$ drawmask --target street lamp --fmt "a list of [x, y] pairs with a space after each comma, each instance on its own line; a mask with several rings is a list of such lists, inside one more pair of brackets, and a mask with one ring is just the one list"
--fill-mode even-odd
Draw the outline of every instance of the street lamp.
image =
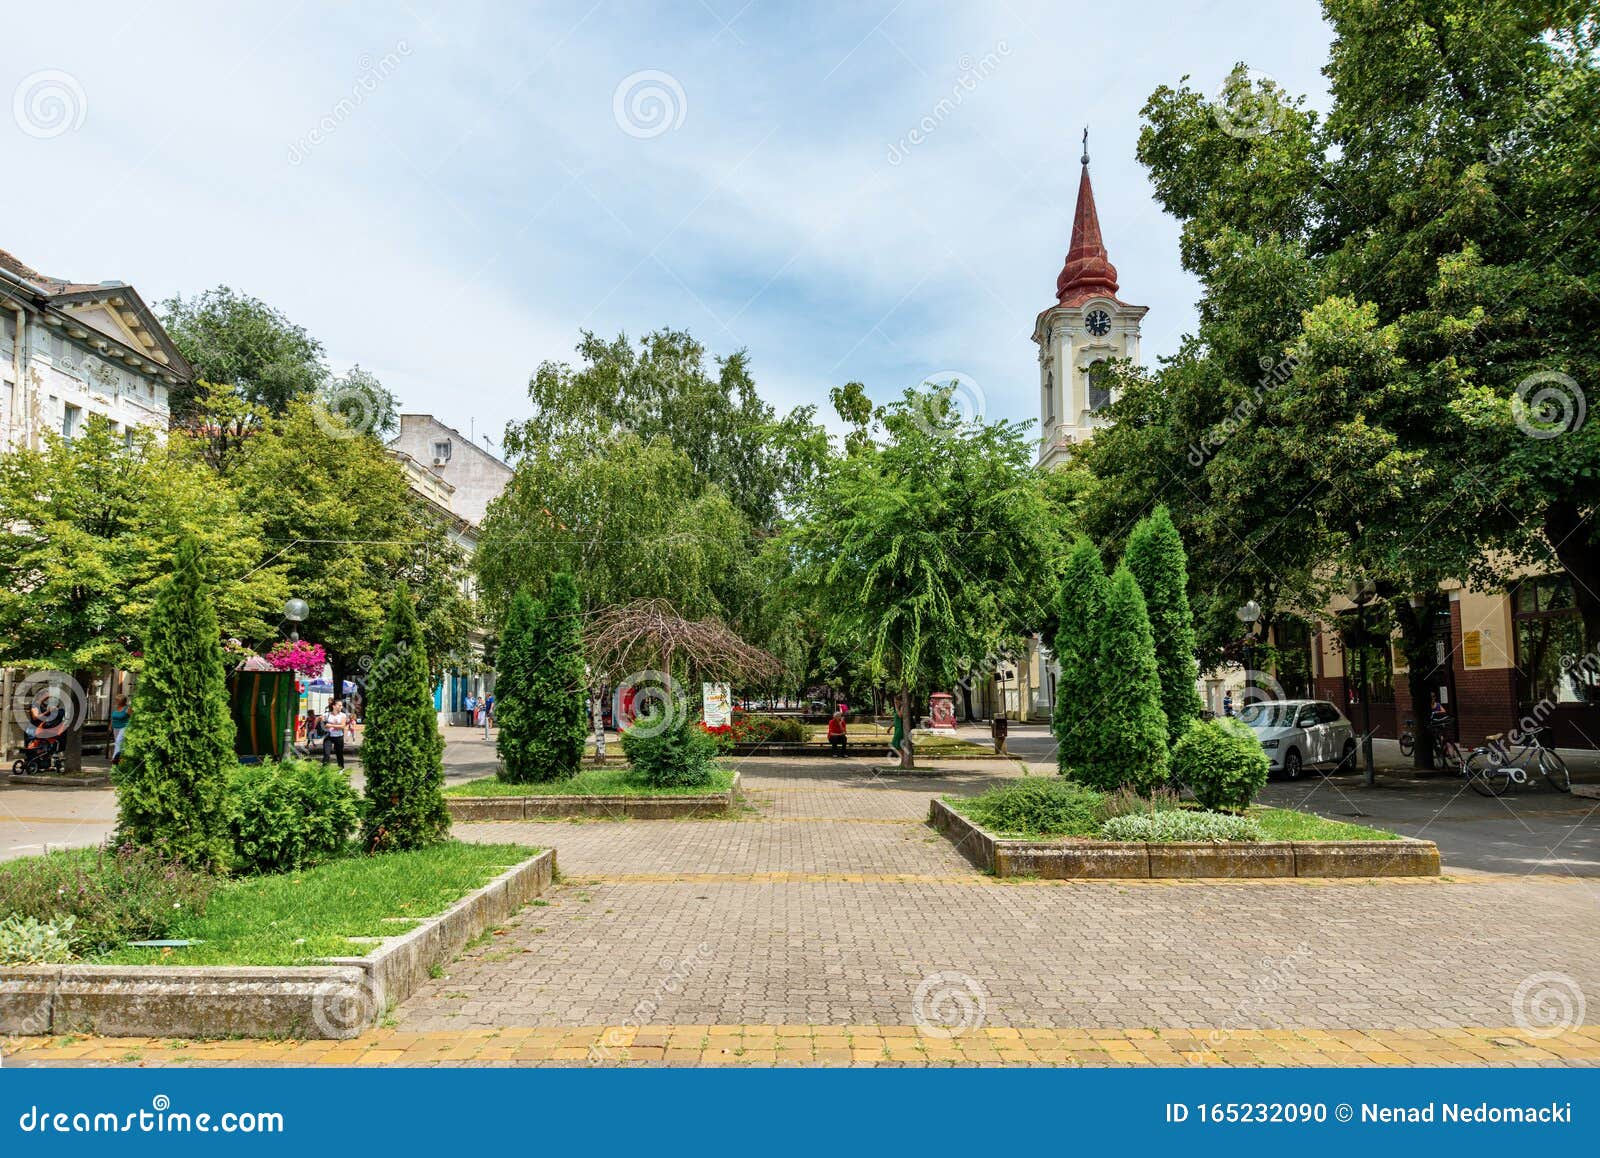
[[1261, 617], [1261, 607], [1257, 601], [1250, 599], [1235, 611], [1236, 616], [1245, 627], [1246, 633], [1242, 650], [1245, 673], [1245, 690], [1251, 686], [1251, 674], [1253, 670], [1253, 644], [1256, 637], [1257, 625]]
[[[1358, 582], [1352, 579], [1347, 586], [1347, 596], [1358, 609], [1356, 641], [1360, 658], [1360, 671], [1359, 684], [1362, 700], [1362, 724], [1363, 734], [1362, 747], [1364, 766], [1364, 786], [1371, 787], [1375, 785], [1375, 772], [1372, 739], [1371, 714], [1371, 689], [1369, 685], [1366, 657], [1367, 627], [1366, 606], [1376, 597], [1376, 585], [1370, 580]], [[1348, 658], [1349, 647], [1345, 651]]]
[[[309, 605], [304, 599], [293, 597], [286, 601], [283, 610], [283, 617], [289, 624], [289, 638], [292, 643], [299, 640], [298, 625], [306, 620], [309, 614]], [[294, 750], [294, 720], [292, 716], [285, 729], [281, 759], [292, 757]], [[298, 703], [293, 714], [298, 715]]]
[[296, 596], [287, 600], [283, 609], [283, 618], [290, 623], [289, 637], [291, 641], [299, 640], [298, 625], [307, 619], [309, 612], [309, 604], [304, 600]]

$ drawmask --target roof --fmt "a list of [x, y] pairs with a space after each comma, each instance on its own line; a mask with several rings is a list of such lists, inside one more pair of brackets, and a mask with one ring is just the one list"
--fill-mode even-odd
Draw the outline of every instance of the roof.
[[[452, 435], [480, 455], [501, 468], [509, 474], [514, 472], [512, 467], [500, 458], [457, 429], [442, 422], [430, 413], [403, 413], [398, 416], [403, 434], [408, 419], [412, 422], [423, 421], [430, 423], [440, 431]], [[393, 448], [400, 440], [399, 434], [387, 444]]]
[[1114, 299], [1118, 288], [1117, 271], [1110, 261], [1102, 239], [1088, 166], [1088, 155], [1084, 153], [1070, 245], [1062, 270], [1057, 279], [1057, 299], [1059, 304], [1067, 306], [1080, 304], [1095, 296], [1109, 296]]
[[[149, 335], [158, 357], [151, 350], [95, 327], [96, 334], [116, 341], [134, 354], [161, 365], [162, 369], [185, 379], [194, 377], [193, 369], [172, 341], [159, 320], [132, 286], [121, 280], [108, 280], [96, 283], [75, 282], [39, 273], [7, 251], [0, 249], [0, 275], [30, 291], [51, 326], [71, 317], [81, 306], [102, 305], [117, 314], [119, 324], [132, 333], [142, 330]], [[120, 316], [124, 313], [132, 314], [137, 324], [130, 324]]]

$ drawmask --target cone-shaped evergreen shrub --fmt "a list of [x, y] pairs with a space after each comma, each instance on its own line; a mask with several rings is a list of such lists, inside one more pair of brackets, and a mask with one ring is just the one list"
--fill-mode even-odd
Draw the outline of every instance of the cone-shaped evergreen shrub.
[[218, 624], [197, 543], [187, 538], [179, 544], [173, 570], [156, 595], [145, 633], [144, 665], [133, 696], [122, 757], [113, 774], [119, 794], [119, 840], [150, 847], [163, 842], [171, 854], [195, 869], [226, 869], [230, 856], [228, 776], [235, 764], [235, 728], [230, 714]]
[[442, 792], [442, 738], [438, 729], [424, 648], [409, 591], [403, 582], [397, 587], [369, 678], [365, 700], [366, 729], [361, 752], [366, 781], [367, 812], [363, 837], [370, 851], [414, 850], [444, 840], [451, 825]]
[[507, 614], [496, 656], [495, 713], [498, 728], [497, 749], [502, 765], [497, 777], [503, 781], [524, 783], [543, 778], [534, 760], [534, 724], [531, 695], [539, 664], [539, 621], [544, 618], [544, 606], [525, 589], [518, 589]]
[[1063, 774], [1070, 774], [1073, 768], [1093, 760], [1098, 749], [1098, 731], [1102, 694], [1097, 673], [1100, 652], [1099, 635], [1108, 580], [1097, 549], [1089, 539], [1080, 536], [1073, 545], [1063, 573], [1057, 601], [1058, 627], [1052, 646], [1060, 670], [1052, 726], [1058, 745], [1058, 767]]
[[1123, 559], [1144, 595], [1152, 631], [1169, 745], [1175, 745], [1184, 735], [1190, 722], [1199, 718], [1203, 706], [1196, 688], [1195, 628], [1187, 594], [1187, 563], [1183, 543], [1166, 507], [1159, 505], [1151, 515], [1140, 521], [1131, 534]]
[[1132, 574], [1120, 565], [1112, 576], [1107, 589], [1099, 633], [1100, 647], [1093, 754], [1081, 765], [1072, 766], [1077, 779], [1105, 792], [1125, 786], [1146, 794], [1163, 784], [1169, 771], [1165, 716], [1161, 709], [1160, 688], [1151, 629], [1142, 594]]
[[[517, 704], [512, 720], [518, 733], [509, 746], [504, 741], [507, 720], [501, 719], [503, 779], [516, 781], [565, 779], [579, 773], [586, 734], [583, 647], [577, 587], [568, 573], [554, 575], [546, 600], [533, 604], [528, 645], [515, 661], [512, 694]], [[498, 717], [504, 693], [497, 678], [496, 712]]]

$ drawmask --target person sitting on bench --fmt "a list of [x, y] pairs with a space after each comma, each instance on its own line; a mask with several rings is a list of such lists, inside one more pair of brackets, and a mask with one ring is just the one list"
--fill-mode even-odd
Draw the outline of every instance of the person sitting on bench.
[[829, 721], [827, 727], [827, 735], [830, 746], [836, 753], [843, 754], [847, 747], [847, 725], [844, 711], [842, 707], [837, 709]]

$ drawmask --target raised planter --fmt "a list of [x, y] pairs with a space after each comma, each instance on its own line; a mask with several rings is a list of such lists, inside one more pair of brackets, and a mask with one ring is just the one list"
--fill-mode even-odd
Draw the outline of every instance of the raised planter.
[[1032, 876], [1047, 879], [1121, 879], [1439, 876], [1439, 851], [1433, 842], [1406, 838], [1374, 841], [1312, 841], [1240, 843], [1181, 842], [1161, 843], [1089, 841], [1038, 841], [999, 839], [936, 798], [930, 804], [930, 824], [952, 841], [974, 866], [1000, 877]]
[[213, 966], [67, 965], [0, 968], [0, 1033], [25, 1036], [76, 1033], [116, 1036], [199, 1038], [229, 1036], [345, 1039], [356, 1036], [413, 991], [433, 967], [452, 959], [475, 937], [519, 911], [549, 887], [555, 871], [555, 850], [545, 850], [466, 896], [445, 911], [384, 942], [365, 957], [332, 958], [311, 966]]
[[83, 775], [21, 774], [6, 772], [0, 777], [4, 782], [20, 787], [72, 788], [94, 788], [110, 786], [111, 782], [109, 773], [94, 773]]
[[445, 796], [452, 821], [463, 822], [538, 819], [570, 817], [602, 817], [640, 819], [669, 819], [722, 816], [732, 811], [736, 804], [740, 778], [737, 772], [728, 791], [701, 795], [657, 796], [601, 795], [545, 795], [484, 797]]

